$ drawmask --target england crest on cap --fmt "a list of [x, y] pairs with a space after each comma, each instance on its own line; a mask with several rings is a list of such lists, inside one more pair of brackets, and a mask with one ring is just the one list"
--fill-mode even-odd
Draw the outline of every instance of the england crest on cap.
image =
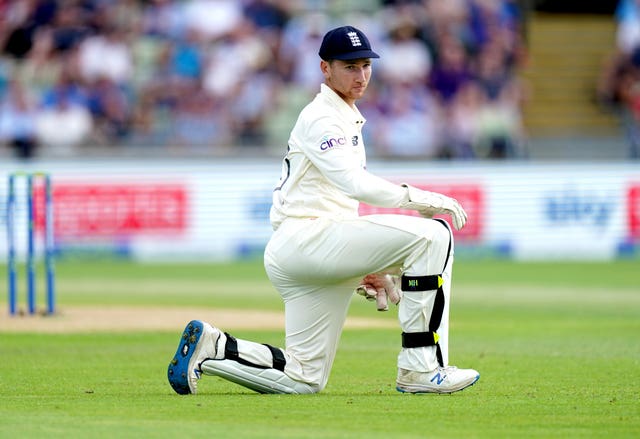
[[324, 36], [319, 52], [320, 57], [324, 60], [349, 60], [365, 58], [379, 58], [379, 55], [372, 50], [370, 42], [364, 33], [355, 27], [349, 26], [342, 26], [329, 31]]

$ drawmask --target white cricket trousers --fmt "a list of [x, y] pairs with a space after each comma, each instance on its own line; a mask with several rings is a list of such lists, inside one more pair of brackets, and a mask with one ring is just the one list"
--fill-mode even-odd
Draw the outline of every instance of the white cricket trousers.
[[[323, 218], [311, 219], [287, 219], [274, 233], [265, 249], [264, 262], [268, 277], [283, 299], [285, 307], [285, 374], [291, 378], [309, 384], [318, 392], [326, 386], [354, 290], [364, 276], [371, 273], [388, 272], [402, 273], [409, 276], [424, 276], [442, 274], [445, 305], [440, 326], [437, 331], [444, 364], [448, 364], [449, 305], [453, 256], [453, 243], [450, 229], [440, 221], [404, 215], [372, 215], [345, 220]], [[405, 292], [398, 309], [400, 326], [403, 332], [427, 332], [436, 293], [432, 291]], [[438, 367], [435, 346], [406, 349], [401, 347], [397, 366], [408, 370], [429, 371]], [[262, 354], [254, 350], [255, 360], [268, 355], [263, 346], [249, 342], [242, 342], [243, 347], [250, 351], [253, 344]]]

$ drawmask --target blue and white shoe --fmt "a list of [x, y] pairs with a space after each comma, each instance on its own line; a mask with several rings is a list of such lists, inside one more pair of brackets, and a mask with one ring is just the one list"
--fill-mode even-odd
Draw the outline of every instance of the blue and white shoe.
[[207, 359], [215, 359], [217, 350], [216, 347], [217, 343], [221, 336], [221, 331], [204, 322], [197, 320], [193, 320], [187, 324], [182, 335], [175, 355], [168, 366], [168, 380], [173, 389], [179, 394], [195, 394], [197, 391], [197, 383], [201, 375], [200, 364]]
[[444, 367], [440, 367], [430, 372], [420, 372], [407, 370], [400, 368], [398, 369], [397, 384], [396, 390], [405, 393], [451, 393], [462, 390], [476, 383], [480, 377], [479, 373], [472, 369], [459, 369], [454, 366], [448, 366]]

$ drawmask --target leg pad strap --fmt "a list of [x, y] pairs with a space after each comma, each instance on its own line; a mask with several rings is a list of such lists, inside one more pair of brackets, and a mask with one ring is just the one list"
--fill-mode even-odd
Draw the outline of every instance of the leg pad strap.
[[417, 276], [408, 276], [403, 274], [401, 278], [401, 288], [403, 292], [418, 291], [427, 291], [436, 290], [442, 286], [443, 280], [441, 275]]
[[402, 348], [414, 348], [421, 347], [434, 346], [438, 344], [439, 338], [438, 334], [436, 332], [429, 331], [425, 332], [408, 333], [404, 332], [402, 334]]
[[255, 364], [252, 363], [241, 358], [238, 350], [237, 339], [228, 333], [225, 332], [227, 339], [225, 347], [225, 359], [232, 360], [244, 365], [264, 369], [272, 368], [283, 372], [287, 361], [283, 353], [280, 349], [267, 344], [263, 344], [270, 350], [273, 358], [273, 362], [271, 367]]
[[280, 371], [284, 371], [286, 363], [285, 357], [281, 349], [275, 347], [265, 343], [264, 345], [270, 350], [273, 357], [273, 368]]
[[436, 350], [436, 357], [440, 366], [444, 367], [443, 357], [441, 348], [439, 344], [439, 335], [434, 331], [429, 331], [425, 332], [410, 333], [402, 332], [402, 348], [414, 348], [435, 346]]

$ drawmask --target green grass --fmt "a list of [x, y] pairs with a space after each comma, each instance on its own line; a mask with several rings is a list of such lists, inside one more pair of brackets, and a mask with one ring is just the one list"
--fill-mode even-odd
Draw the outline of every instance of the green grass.
[[[474, 387], [452, 395], [404, 395], [394, 391], [395, 363], [399, 342], [397, 329], [345, 330], [328, 387], [319, 395], [259, 395], [216, 378], [204, 377], [197, 396], [181, 397], [173, 393], [166, 381], [166, 366], [176, 347], [179, 331], [107, 334], [46, 334], [0, 333], [0, 437], [179, 437], [198, 436], [252, 438], [500, 438], [529, 437], [631, 438], [640, 436], [640, 279], [637, 260], [612, 263], [542, 263], [530, 264], [494, 261], [459, 261], [454, 271], [454, 296], [451, 313], [451, 363], [480, 370], [481, 379]], [[267, 281], [260, 262], [219, 265], [148, 265], [103, 261], [62, 261], [58, 267], [59, 306], [115, 304], [281, 309], [280, 300]], [[278, 345], [282, 342], [282, 331], [237, 330], [235, 336]], [[377, 313], [372, 304], [356, 297], [349, 314], [395, 320], [395, 312]], [[0, 282], [7, 283], [1, 266]]]

